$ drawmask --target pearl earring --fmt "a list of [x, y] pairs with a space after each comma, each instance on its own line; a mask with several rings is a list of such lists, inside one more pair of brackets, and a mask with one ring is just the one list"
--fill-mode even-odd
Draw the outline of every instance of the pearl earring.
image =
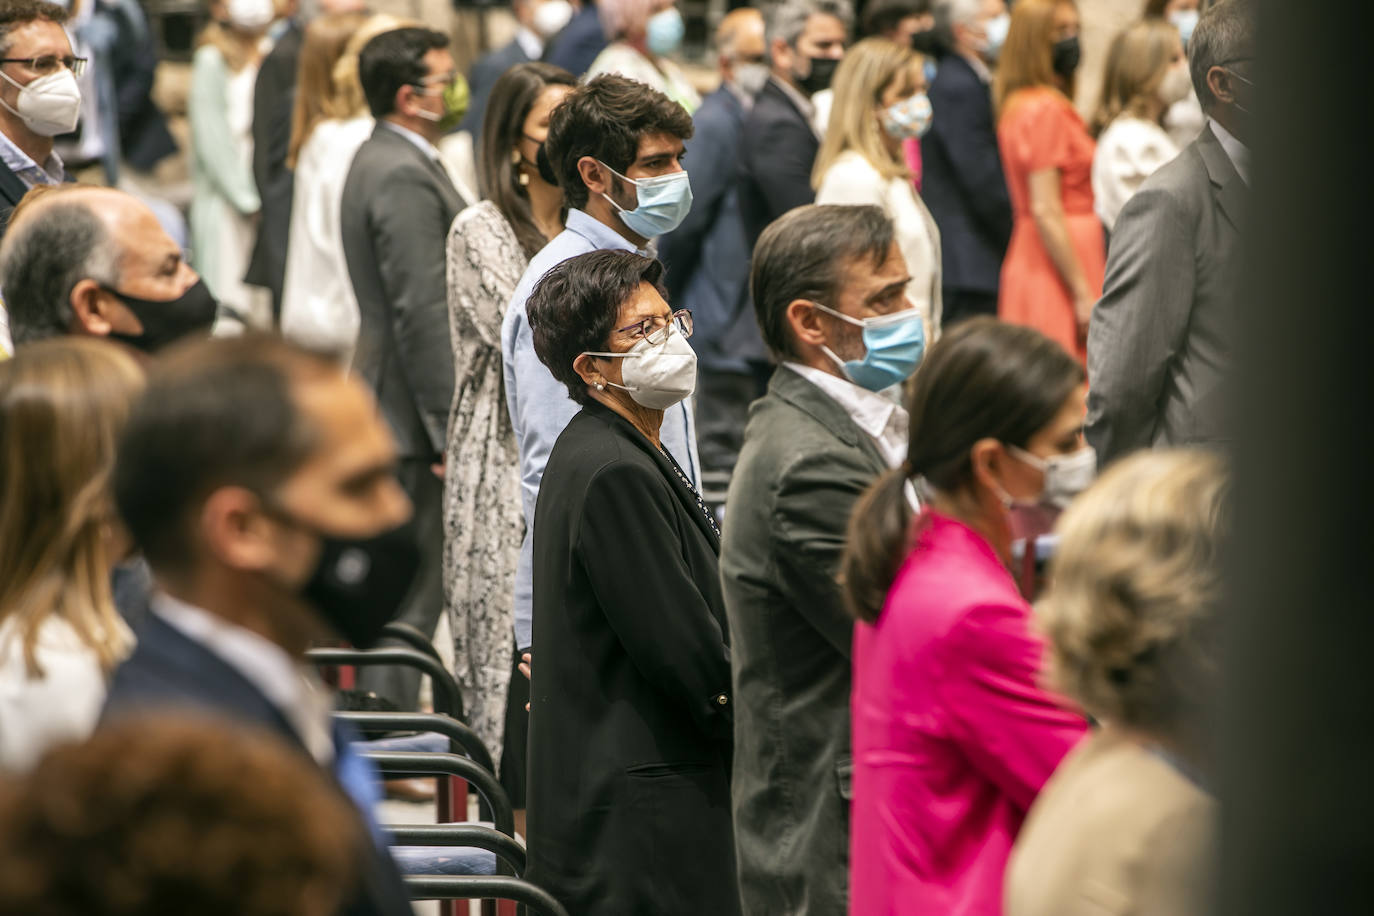
[[518, 176], [518, 184], [523, 187], [530, 185], [530, 176], [522, 171]]
[[602, 382], [597, 382], [595, 385], [596, 390], [603, 391], [605, 386]]
[[519, 165], [522, 159], [522, 155], [518, 149], [513, 149], [511, 155], [511, 161], [513, 165]]

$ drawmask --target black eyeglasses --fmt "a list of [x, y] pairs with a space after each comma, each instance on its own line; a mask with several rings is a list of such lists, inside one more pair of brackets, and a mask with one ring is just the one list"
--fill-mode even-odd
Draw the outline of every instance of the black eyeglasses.
[[57, 72], [64, 67], [72, 72], [74, 76], [80, 76], [83, 72], [87, 63], [87, 58], [71, 56], [46, 55], [32, 58], [6, 58], [0, 59], [0, 64], [14, 63], [23, 65], [28, 69], [42, 76], [50, 75]]

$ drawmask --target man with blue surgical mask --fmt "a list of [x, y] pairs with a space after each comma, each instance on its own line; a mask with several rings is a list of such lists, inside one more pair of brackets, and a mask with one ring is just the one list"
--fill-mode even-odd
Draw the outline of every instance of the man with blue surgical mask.
[[735, 746], [731, 791], [742, 908], [745, 913], [829, 914], [846, 912], [850, 781], [850, 651], [853, 620], [844, 607], [837, 579], [851, 511], [875, 478], [906, 460], [907, 412], [884, 392], [909, 378], [923, 357], [925, 341], [920, 313], [905, 296], [909, 275], [891, 220], [875, 206], [809, 205], [792, 210], [765, 229], [754, 252], [751, 282], [758, 326], [778, 362], [766, 395], [752, 406], [726, 504], [720, 567], [731, 637]]
[[[538, 281], [559, 262], [597, 250], [621, 249], [653, 257], [654, 239], [677, 228], [690, 211], [693, 193], [683, 166], [684, 141], [693, 135], [692, 117], [676, 102], [640, 82], [607, 73], [574, 90], [553, 112], [546, 141], [537, 158], [539, 169], [562, 188], [568, 211], [565, 229], [532, 258], [513, 295], [502, 325], [502, 354], [507, 403], [519, 450], [520, 479], [526, 527], [515, 585], [515, 640], [521, 650], [531, 647], [533, 522], [540, 483], [551, 447], [579, 408], [536, 355], [525, 304]], [[701, 485], [691, 397], [665, 411], [661, 442], [696, 487]]]

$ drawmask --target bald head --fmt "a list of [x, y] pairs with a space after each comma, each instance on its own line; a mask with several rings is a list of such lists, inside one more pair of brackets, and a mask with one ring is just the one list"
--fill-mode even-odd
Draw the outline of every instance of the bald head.
[[0, 249], [0, 288], [4, 289], [16, 345], [64, 334], [110, 335], [143, 333], [140, 323], [113, 293], [118, 292], [137, 299], [164, 301], [176, 299], [199, 279], [182, 258], [182, 252], [143, 202], [124, 192], [108, 188], [73, 186], [29, 195], [16, 210]]
[[723, 18], [715, 32], [714, 41], [723, 78], [730, 81], [735, 78], [737, 67], [741, 64], [766, 63], [765, 29], [763, 16], [757, 9], [746, 7], [734, 10]]

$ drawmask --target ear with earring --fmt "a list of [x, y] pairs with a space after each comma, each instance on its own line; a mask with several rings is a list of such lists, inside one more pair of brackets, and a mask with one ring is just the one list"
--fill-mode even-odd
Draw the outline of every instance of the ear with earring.
[[523, 156], [518, 149], [513, 149], [511, 157], [512, 164], [516, 169], [516, 179], [518, 184], [523, 187], [528, 186], [530, 182], [530, 178], [528, 174], [520, 170], [519, 168], [523, 160]]

